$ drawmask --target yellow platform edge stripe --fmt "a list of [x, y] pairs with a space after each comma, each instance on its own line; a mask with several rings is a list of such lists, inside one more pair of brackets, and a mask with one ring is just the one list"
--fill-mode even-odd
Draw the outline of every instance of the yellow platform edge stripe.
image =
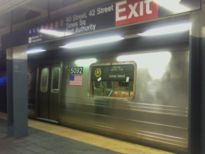
[[88, 144], [101, 148], [109, 150], [123, 154], [171, 154], [171, 153], [153, 148], [148, 147], [132, 143], [130, 143], [123, 141], [107, 137], [86, 132], [84, 132], [77, 130], [61, 126], [50, 124], [33, 120], [29, 120], [29, 127], [33, 128], [46, 132], [56, 135], [71, 139]]
[[[65, 127], [42, 122], [34, 120], [29, 120], [28, 122], [28, 126], [35, 129], [39, 130], [55, 135], [74, 140], [84, 143], [88, 144], [104, 149], [123, 154], [174, 154], [169, 152], [168, 152], [149, 147], [127, 142], [99, 135], [81, 131]], [[6, 121], [7, 117], [5, 113], [0, 113], [0, 119], [5, 119]]]

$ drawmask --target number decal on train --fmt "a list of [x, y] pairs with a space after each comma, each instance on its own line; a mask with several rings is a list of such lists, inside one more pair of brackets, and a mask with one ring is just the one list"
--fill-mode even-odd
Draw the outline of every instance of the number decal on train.
[[75, 74], [82, 75], [83, 73], [83, 67], [72, 67], [70, 70], [71, 74]]

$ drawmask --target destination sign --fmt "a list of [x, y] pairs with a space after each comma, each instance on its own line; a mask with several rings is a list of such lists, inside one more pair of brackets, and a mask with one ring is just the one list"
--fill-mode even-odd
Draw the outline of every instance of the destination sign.
[[92, 69], [92, 80], [99, 81], [109, 81], [107, 80], [116, 81], [127, 81], [125, 82], [133, 81], [134, 75], [134, 65], [130, 64], [122, 64], [120, 65], [101, 66], [93, 66]]

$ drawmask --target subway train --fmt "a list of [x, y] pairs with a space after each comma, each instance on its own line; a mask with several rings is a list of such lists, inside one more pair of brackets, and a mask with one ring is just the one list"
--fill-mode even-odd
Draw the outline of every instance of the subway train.
[[[63, 49], [52, 49], [46, 52], [35, 55], [29, 55], [28, 61], [29, 63], [28, 77], [29, 81], [29, 102], [30, 116], [36, 119], [55, 123], [66, 126], [96, 133], [155, 147], [178, 153], [186, 153], [188, 145], [188, 121], [189, 65], [190, 54], [189, 49], [189, 33], [183, 33], [155, 38], [155, 41], [151, 38], [144, 39], [140, 38], [131, 38], [119, 42], [101, 46], [76, 49], [70, 52]], [[47, 46], [53, 46], [49, 42]]]

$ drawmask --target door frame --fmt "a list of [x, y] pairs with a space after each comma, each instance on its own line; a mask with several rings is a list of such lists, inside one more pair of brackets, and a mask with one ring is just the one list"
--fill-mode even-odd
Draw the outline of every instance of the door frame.
[[[46, 121], [54, 123], [59, 123], [59, 109], [61, 102], [61, 91], [63, 75], [63, 63], [61, 62], [46, 62], [39, 64], [36, 68], [36, 91], [35, 89], [36, 95], [36, 118], [40, 120]], [[52, 80], [52, 68], [56, 66], [59, 66], [60, 68], [60, 75], [59, 86], [57, 108], [56, 110], [57, 114], [57, 118], [55, 120], [51, 119], [50, 120], [50, 115], [49, 111], [48, 112], [48, 118], [43, 118], [39, 116], [39, 112], [40, 102], [39, 103], [40, 98], [39, 93], [40, 95], [40, 88], [41, 76], [41, 72], [42, 68], [48, 67], [49, 71], [48, 89], [48, 110], [49, 110], [49, 106], [50, 100]]]

